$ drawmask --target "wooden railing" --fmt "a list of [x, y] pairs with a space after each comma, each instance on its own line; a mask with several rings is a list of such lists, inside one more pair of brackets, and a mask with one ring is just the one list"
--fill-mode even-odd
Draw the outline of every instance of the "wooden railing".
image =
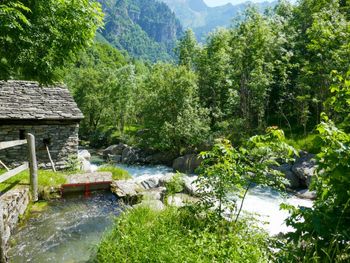
[[0, 183], [1, 183], [9, 179], [23, 171], [29, 168], [29, 174], [30, 188], [31, 196], [33, 201], [38, 201], [38, 173], [36, 156], [35, 141], [35, 136], [29, 133], [26, 136], [26, 140], [20, 140], [0, 142], [0, 150], [3, 150], [9, 148], [26, 144], [28, 144], [28, 162], [26, 162], [22, 165], [18, 167], [8, 171], [1, 175], [0, 176]]
[[[33, 201], [38, 201], [38, 173], [36, 156], [35, 143], [35, 138], [33, 135], [28, 133], [26, 136], [26, 140], [20, 140], [0, 142], [0, 150], [2, 150], [21, 145], [28, 144], [28, 162], [26, 162], [22, 165], [14, 169], [10, 170], [5, 166], [8, 171], [1, 175], [0, 176], [0, 183], [1, 183], [9, 179], [23, 171], [29, 168], [29, 173], [30, 189], [31, 197]], [[4, 236], [3, 229], [4, 231], [3, 210], [3, 205], [0, 201], [0, 263], [7, 263], [8, 259], [6, 256], [6, 246], [4, 240]], [[3, 167], [5, 165], [2, 163]]]

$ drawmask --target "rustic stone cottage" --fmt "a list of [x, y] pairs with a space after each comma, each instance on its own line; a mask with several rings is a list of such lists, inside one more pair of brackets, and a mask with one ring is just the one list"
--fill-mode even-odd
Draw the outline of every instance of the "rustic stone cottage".
[[[62, 169], [66, 167], [67, 163], [72, 156], [77, 156], [78, 148], [78, 131], [80, 119], [83, 119], [83, 115], [66, 87], [57, 86], [41, 87], [37, 82], [19, 81], [0, 81], [0, 141], [7, 141], [24, 139], [27, 132], [32, 133], [36, 139], [36, 146], [38, 163], [40, 168], [50, 168], [51, 165], [47, 150], [48, 148], [56, 169]], [[0, 151], [0, 159], [3, 163], [11, 165], [20, 163], [26, 160], [27, 154], [27, 150], [26, 145], [23, 145]]]

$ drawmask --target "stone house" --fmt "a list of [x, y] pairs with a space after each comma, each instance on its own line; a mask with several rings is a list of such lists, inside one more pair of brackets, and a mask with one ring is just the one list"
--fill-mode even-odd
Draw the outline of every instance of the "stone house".
[[[25, 139], [25, 134], [29, 132], [35, 136], [36, 142], [37, 159], [40, 168], [50, 168], [51, 164], [48, 156], [47, 147], [57, 169], [62, 169], [66, 167], [70, 158], [77, 156], [78, 150], [78, 131], [80, 119], [83, 119], [83, 115], [66, 87], [58, 86], [41, 87], [37, 82], [21, 81], [0, 81], [0, 141], [7, 141]], [[27, 146], [23, 145], [0, 151], [0, 160], [7, 165], [17, 165], [27, 160]]]

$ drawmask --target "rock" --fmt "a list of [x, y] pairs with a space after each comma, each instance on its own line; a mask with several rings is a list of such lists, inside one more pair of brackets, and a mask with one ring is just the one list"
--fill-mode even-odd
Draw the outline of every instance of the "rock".
[[315, 200], [317, 196], [315, 191], [309, 191], [308, 189], [304, 189], [299, 191], [296, 193], [296, 196], [300, 198], [305, 199]]
[[116, 155], [108, 154], [108, 158], [107, 156], [108, 161], [110, 161], [118, 163], [122, 161], [122, 156], [120, 155]]
[[198, 176], [185, 176], [183, 177], [184, 185], [184, 191], [189, 194], [193, 196], [195, 196], [199, 194], [198, 187], [195, 182], [198, 178]]
[[88, 150], [80, 150], [78, 153], [78, 158], [81, 159], [79, 158], [86, 159], [84, 160], [90, 161], [91, 157], [91, 155]]
[[161, 176], [145, 175], [143, 176], [141, 176], [134, 179], [134, 181], [145, 189], [147, 190], [150, 189], [157, 188], [159, 185], [159, 181]]
[[139, 154], [138, 156], [139, 149], [134, 148], [129, 146], [125, 147], [127, 148], [124, 148], [121, 155], [122, 155], [122, 162], [127, 164], [131, 164], [136, 163], [139, 161]]
[[177, 174], [175, 173], [169, 173], [164, 176], [160, 177], [159, 181], [159, 185], [161, 186], [165, 186], [168, 183], [173, 180], [173, 177]]
[[119, 143], [121, 144], [116, 145], [112, 145], [107, 148], [103, 151], [103, 155], [105, 159], [106, 157], [107, 159], [108, 155], [122, 155], [123, 150], [127, 147], [129, 147], [125, 144]]
[[298, 158], [292, 167], [292, 172], [296, 175], [297, 175], [300, 180], [301, 186], [304, 187], [309, 187], [312, 177], [313, 176], [316, 169], [316, 162], [314, 158], [316, 156], [313, 154], [306, 154], [299, 158]]
[[291, 169], [292, 169], [292, 165], [288, 164], [283, 164], [280, 166], [272, 168], [276, 170], [277, 170], [285, 174], [285, 178], [289, 181], [289, 184], [286, 186], [292, 189], [296, 189], [300, 187], [300, 180], [298, 176], [293, 173]]
[[140, 193], [142, 190], [138, 184], [132, 180], [120, 180], [118, 181], [113, 181], [111, 185], [111, 191], [115, 194], [120, 198], [121, 198], [128, 203], [134, 204], [137, 203], [140, 198]]
[[145, 200], [163, 200], [166, 190], [166, 188], [164, 187], [157, 187], [159, 188], [152, 189], [142, 192], [141, 191], [142, 199]]
[[170, 152], [159, 152], [161, 153], [156, 153], [146, 156], [144, 162], [148, 164], [152, 164], [154, 165], [158, 164], [162, 164], [171, 166], [173, 161], [176, 156], [174, 156], [174, 154]]
[[83, 159], [80, 160], [80, 170], [87, 173], [91, 173], [92, 171], [91, 163], [87, 160], [83, 158]]
[[164, 209], [165, 209], [165, 205], [159, 200], [144, 200], [139, 204], [138, 204], [133, 207], [148, 207], [153, 210], [160, 211]]
[[188, 173], [193, 174], [195, 170], [201, 163], [202, 159], [195, 154], [189, 154], [178, 158], [174, 160], [173, 165], [174, 172], [175, 171], [177, 171], [183, 173]]
[[167, 205], [171, 206], [182, 207], [189, 203], [193, 203], [197, 201], [198, 201], [198, 199], [190, 196], [186, 194], [180, 193], [170, 196], [168, 196], [166, 200]]

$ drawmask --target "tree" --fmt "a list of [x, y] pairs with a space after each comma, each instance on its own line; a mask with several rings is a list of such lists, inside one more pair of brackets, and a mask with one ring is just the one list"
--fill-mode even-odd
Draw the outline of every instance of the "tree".
[[198, 55], [199, 49], [197, 41], [193, 32], [190, 28], [185, 33], [185, 34], [180, 40], [176, 49], [178, 54], [179, 61], [179, 65], [185, 66], [189, 69], [194, 69], [195, 67]]
[[0, 6], [0, 23], [2, 31], [0, 39], [0, 58], [2, 71], [0, 73], [0, 79], [19, 78], [37, 80], [43, 83], [49, 83], [60, 79], [57, 70], [62, 68], [70, 61], [93, 40], [96, 31], [102, 24], [102, 13], [98, 3], [85, 0], [74, 0], [76, 1], [64, 0], [59, 1], [49, 0], [12, 1], [6, 0]]
[[148, 94], [145, 99], [142, 114], [144, 121], [144, 128], [143, 143], [147, 146], [159, 150], [173, 150], [176, 154], [180, 154], [187, 149], [193, 149], [208, 139], [208, 134], [209, 130], [207, 110], [200, 107], [198, 99], [198, 88], [196, 82], [196, 76], [184, 66], [174, 66], [167, 64], [156, 64], [145, 81], [145, 89]]
[[261, 130], [266, 124], [265, 116], [269, 98], [270, 86], [272, 82], [272, 77], [273, 69], [271, 51], [272, 39], [271, 29], [265, 18], [254, 9], [247, 9], [245, 16], [245, 20], [239, 25], [237, 29], [232, 30], [231, 49], [232, 80], [234, 88], [239, 94], [240, 101], [239, 104], [239, 115], [244, 121], [244, 128], [249, 131], [256, 127]]

